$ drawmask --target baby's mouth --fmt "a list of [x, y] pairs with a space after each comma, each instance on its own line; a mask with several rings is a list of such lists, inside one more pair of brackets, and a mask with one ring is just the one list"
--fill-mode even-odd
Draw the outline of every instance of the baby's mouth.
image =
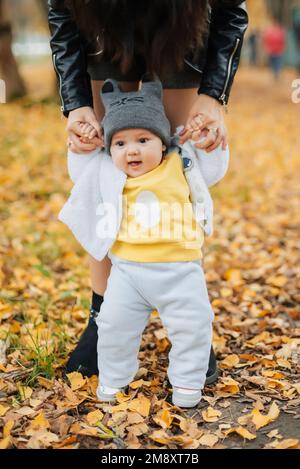
[[131, 167], [135, 167], [139, 166], [142, 162], [143, 161], [137, 160], [136, 161], [132, 161], [128, 163]]

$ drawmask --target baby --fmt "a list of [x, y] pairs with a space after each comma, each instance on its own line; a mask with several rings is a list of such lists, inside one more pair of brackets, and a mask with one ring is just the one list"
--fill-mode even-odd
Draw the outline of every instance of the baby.
[[[162, 88], [159, 81], [144, 82], [141, 91], [123, 93], [114, 80], [106, 80], [101, 93], [106, 112], [102, 123], [106, 152], [97, 151], [86, 157], [69, 153], [69, 172], [75, 184], [70, 197], [58, 217], [67, 224], [87, 251], [100, 261], [108, 253], [112, 266], [100, 313], [96, 320], [98, 328], [98, 355], [99, 383], [96, 396], [103, 401], [113, 401], [117, 393], [130, 383], [138, 370], [138, 353], [142, 334], [152, 310], [158, 310], [172, 345], [169, 356], [168, 377], [173, 389], [172, 404], [183, 407], [194, 407], [200, 402], [207, 371], [212, 338], [213, 313], [209, 300], [201, 263], [204, 232], [211, 233], [212, 203], [207, 187], [221, 179], [227, 170], [228, 152], [219, 148], [209, 154], [195, 148], [190, 141], [179, 147], [177, 137], [171, 143], [170, 128], [162, 103]], [[86, 132], [91, 135], [92, 129], [85, 125]]]

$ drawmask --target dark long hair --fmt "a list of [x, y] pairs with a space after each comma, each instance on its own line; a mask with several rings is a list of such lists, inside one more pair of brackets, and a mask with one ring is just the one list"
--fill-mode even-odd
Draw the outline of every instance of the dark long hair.
[[79, 28], [88, 39], [93, 40], [98, 36], [99, 45], [104, 51], [104, 58], [120, 62], [121, 71], [126, 72], [132, 63], [135, 52], [145, 58], [148, 72], [157, 73], [176, 68], [180, 69], [183, 65], [183, 59], [188, 50], [195, 46], [202, 47], [204, 40], [204, 36], [207, 30], [208, 0], [65, 0]]

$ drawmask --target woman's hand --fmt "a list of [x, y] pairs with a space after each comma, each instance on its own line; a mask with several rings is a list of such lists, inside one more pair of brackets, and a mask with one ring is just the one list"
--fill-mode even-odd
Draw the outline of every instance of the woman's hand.
[[102, 147], [103, 143], [102, 130], [98, 122], [92, 107], [82, 107], [69, 112], [67, 128], [68, 136], [68, 147], [75, 153], [86, 153], [95, 150], [98, 146]]
[[208, 152], [212, 151], [222, 144], [222, 149], [225, 150], [227, 146], [227, 132], [224, 120], [224, 116], [222, 106], [217, 100], [207, 95], [200, 94], [197, 98], [190, 112], [185, 126], [180, 135], [180, 144], [182, 144], [189, 139], [197, 141], [204, 137], [206, 138], [200, 143], [196, 143], [195, 147], [206, 150]]

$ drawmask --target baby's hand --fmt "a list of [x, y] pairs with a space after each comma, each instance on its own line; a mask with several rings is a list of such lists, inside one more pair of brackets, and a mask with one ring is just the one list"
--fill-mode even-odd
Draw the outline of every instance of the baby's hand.
[[83, 143], [89, 143], [94, 144], [98, 146], [103, 146], [103, 139], [101, 139], [97, 136], [97, 132], [95, 128], [91, 125], [87, 123], [80, 122], [79, 125], [81, 131], [81, 135], [80, 140]]
[[189, 125], [187, 126], [183, 133], [180, 134], [180, 143], [183, 143], [182, 139], [185, 138], [191, 139], [195, 142], [194, 144], [195, 148], [204, 149], [205, 147], [203, 142], [210, 138], [215, 139], [218, 137], [218, 129], [215, 129], [207, 127], [203, 128], [203, 124], [200, 115], [195, 115], [190, 121]]

